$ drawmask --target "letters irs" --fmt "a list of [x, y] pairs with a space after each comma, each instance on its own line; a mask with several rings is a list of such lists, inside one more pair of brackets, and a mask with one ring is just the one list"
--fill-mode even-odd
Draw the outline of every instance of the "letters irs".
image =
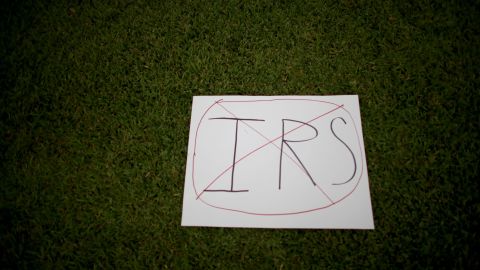
[[[300, 166], [306, 174], [313, 185], [317, 185], [309, 171], [295, 151], [291, 144], [301, 143], [313, 140], [318, 137], [318, 130], [314, 126], [307, 123], [291, 119], [282, 119], [281, 122], [282, 130], [280, 151], [278, 181], [278, 189], [281, 190], [282, 172], [282, 165], [285, 146], [288, 148], [298, 162]], [[260, 119], [225, 117], [209, 118], [209, 120], [226, 120], [235, 121], [234, 143], [233, 150], [233, 159], [231, 169], [230, 185], [229, 189], [206, 189], [205, 192], [248, 192], [248, 190], [236, 190], [234, 187], [234, 180], [236, 160], [237, 145], [239, 140], [238, 135], [238, 125], [239, 121], [245, 122], [248, 121], [263, 122], [266, 120]], [[357, 162], [354, 154], [349, 145], [338, 136], [334, 130], [333, 125], [336, 120], [341, 120], [346, 125], [348, 124], [343, 117], [336, 117], [331, 120], [330, 125], [330, 130], [333, 136], [347, 148], [352, 158], [354, 169], [351, 177], [339, 183], [332, 183], [332, 185], [341, 185], [346, 184], [354, 178], [357, 170]], [[286, 139], [285, 135], [296, 129], [306, 126], [312, 129], [316, 134], [310, 138], [304, 139]], [[292, 122], [301, 124], [296, 128], [289, 131], [285, 131], [285, 122]]]

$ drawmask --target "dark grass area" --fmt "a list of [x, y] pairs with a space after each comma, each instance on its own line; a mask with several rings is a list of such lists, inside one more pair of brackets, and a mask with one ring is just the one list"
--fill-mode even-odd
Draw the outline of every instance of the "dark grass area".
[[[213, 268], [281, 269], [312, 268], [479, 269], [480, 265], [478, 222], [480, 215], [478, 171], [479, 147], [480, 6], [478, 1], [274, 1], [68, 1], [12, 1], [0, 7], [0, 179], [0, 230], [1, 268]], [[372, 231], [331, 230], [274, 230], [207, 228], [181, 228], [180, 224], [191, 100], [193, 95], [316, 95], [359, 94], [376, 230]]]

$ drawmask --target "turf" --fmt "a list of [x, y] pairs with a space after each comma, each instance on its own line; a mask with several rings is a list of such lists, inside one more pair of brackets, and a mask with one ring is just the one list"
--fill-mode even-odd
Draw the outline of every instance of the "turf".
[[[0, 257], [2, 268], [38, 269], [49, 268], [144, 268], [349, 269], [356, 268], [479, 269], [479, 168], [480, 4], [476, 1], [118, 1], [12, 1], [0, 7], [0, 179]], [[336, 230], [288, 230], [201, 228], [182, 228], [180, 224], [191, 103], [193, 95], [322, 95], [359, 94], [376, 230], [372, 231]]]

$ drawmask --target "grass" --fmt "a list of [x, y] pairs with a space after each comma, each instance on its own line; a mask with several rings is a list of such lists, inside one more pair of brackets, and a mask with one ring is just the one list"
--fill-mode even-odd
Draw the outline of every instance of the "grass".
[[[14, 1], [2, 4], [0, 11], [0, 230], [1, 266], [6, 269], [59, 268], [240, 268], [281, 269], [304, 268], [333, 269], [367, 268], [480, 269], [479, 221], [480, 213], [478, 172], [479, 148], [480, 5], [475, 1], [264, 1], [73, 1]], [[359, 94], [376, 230], [372, 231], [334, 230], [274, 230], [211, 228], [181, 228], [180, 224], [191, 100], [193, 95], [318, 95]]]

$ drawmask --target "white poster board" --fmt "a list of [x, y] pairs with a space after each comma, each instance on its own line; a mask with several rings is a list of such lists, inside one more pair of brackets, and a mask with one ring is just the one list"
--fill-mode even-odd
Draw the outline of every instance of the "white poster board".
[[185, 182], [182, 217], [182, 226], [248, 227], [269, 228], [319, 228], [374, 229], [358, 96], [354, 95], [343, 96], [197, 96], [193, 98]]

